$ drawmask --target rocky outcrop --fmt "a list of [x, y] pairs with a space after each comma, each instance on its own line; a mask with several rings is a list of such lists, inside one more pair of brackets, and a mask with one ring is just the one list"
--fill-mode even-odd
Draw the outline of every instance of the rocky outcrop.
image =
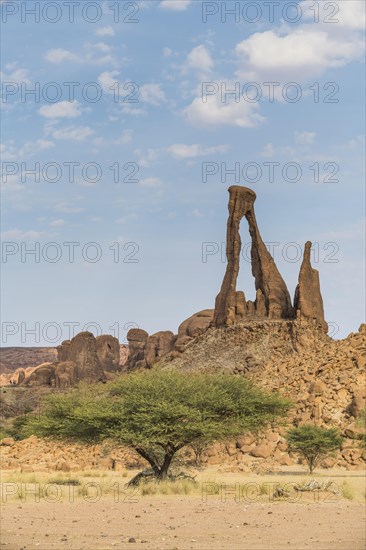
[[176, 335], [170, 331], [161, 331], [148, 337], [146, 342], [145, 357], [146, 365], [150, 368], [153, 364], [157, 362], [159, 358], [167, 354], [173, 350], [176, 339]]
[[55, 367], [55, 387], [59, 389], [67, 389], [71, 387], [75, 384], [76, 380], [76, 366], [74, 362], [70, 361], [62, 361], [64, 362], [57, 363]]
[[0, 375], [3, 373], [12, 373], [18, 369], [21, 368], [25, 369], [29, 367], [33, 368], [35, 366], [47, 362], [54, 362], [57, 357], [57, 352], [55, 348], [29, 347], [0, 347]]
[[118, 339], [110, 335], [103, 335], [96, 337], [96, 349], [98, 358], [102, 367], [104, 371], [111, 372], [116, 372], [120, 370], [120, 345]]
[[218, 327], [221, 326], [234, 324], [236, 319], [236, 284], [239, 271], [239, 261], [241, 249], [241, 239], [239, 230], [241, 220], [253, 207], [256, 196], [254, 192], [246, 187], [236, 186], [229, 187], [229, 216], [227, 224], [226, 249], [227, 263], [226, 270], [220, 291], [216, 298], [213, 325]]
[[28, 375], [24, 380], [23, 384], [29, 386], [33, 387], [40, 386], [48, 386], [55, 387], [55, 365], [51, 363], [45, 363], [38, 366], [34, 367]]
[[[258, 316], [267, 316], [271, 319], [290, 319], [294, 317], [294, 313], [292, 308], [290, 295], [286, 285], [276, 266], [275, 262], [266, 247], [263, 241], [258, 228], [254, 210], [254, 206], [247, 212], [246, 216], [252, 241], [251, 253], [252, 269], [252, 273], [255, 279], [255, 287], [257, 292], [256, 301], [256, 308]], [[262, 293], [258, 296], [259, 289]]]
[[[84, 332], [77, 335], [71, 340], [65, 340], [57, 348], [40, 348], [43, 353], [37, 353], [35, 348], [24, 348], [25, 358], [21, 358], [19, 348], [14, 348], [21, 364], [27, 364], [31, 357], [41, 357], [45, 355], [51, 357], [52, 361], [45, 362], [24, 368], [19, 368], [14, 371], [0, 373], [0, 387], [12, 385], [43, 385], [42, 380], [44, 380], [44, 385], [59, 388], [69, 388], [80, 380], [97, 381], [113, 377], [114, 373], [121, 371], [128, 358], [128, 346], [119, 343], [118, 339], [110, 335], [102, 335], [95, 338], [90, 332]], [[38, 371], [39, 367], [48, 366], [52, 365], [55, 376], [47, 377], [42, 369]], [[9, 351], [8, 356], [12, 358]]]
[[175, 346], [175, 348], [179, 349], [183, 346], [184, 347], [191, 339], [196, 337], [206, 331], [210, 325], [213, 319], [214, 313], [214, 309], [206, 309], [194, 314], [181, 323], [178, 329], [178, 334]]
[[147, 366], [145, 358], [145, 353], [146, 343], [149, 335], [145, 330], [139, 329], [134, 328], [129, 330], [127, 334], [127, 338], [129, 346], [129, 354], [127, 362], [127, 367], [130, 371], [136, 368], [143, 368]]
[[19, 368], [11, 375], [10, 380], [10, 385], [19, 385], [24, 381], [25, 377], [25, 371], [23, 368]]
[[92, 333], [88, 332], [82, 332], [78, 334], [71, 340], [64, 341], [57, 349], [59, 362], [72, 362], [75, 366], [75, 382], [82, 380], [84, 380], [92, 382], [105, 380], [105, 374], [100, 360], [98, 356], [96, 339]]
[[[258, 228], [254, 211], [255, 193], [249, 188], [238, 186], [230, 186], [229, 191], [229, 216], [227, 224], [227, 235], [226, 246], [227, 266], [220, 292], [216, 298], [213, 326], [229, 326], [247, 317], [268, 317], [272, 319], [290, 319], [294, 316], [288, 289], [262, 239]], [[252, 240], [251, 256], [252, 266], [252, 272], [255, 279], [256, 302], [246, 303], [244, 294], [236, 289], [237, 278], [239, 271], [239, 261], [241, 249], [240, 224], [243, 217], [247, 219]]]
[[294, 302], [294, 307], [297, 318], [305, 318], [322, 326], [326, 333], [328, 330], [328, 326], [324, 318], [324, 310], [322, 297], [320, 289], [319, 272], [311, 267], [310, 256], [312, 243], [308, 241], [305, 245], [303, 261], [300, 270], [298, 284], [295, 291]]

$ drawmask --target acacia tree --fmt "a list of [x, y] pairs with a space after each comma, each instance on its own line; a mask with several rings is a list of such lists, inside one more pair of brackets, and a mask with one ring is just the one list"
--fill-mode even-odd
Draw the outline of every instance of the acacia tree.
[[44, 401], [42, 413], [27, 420], [26, 434], [34, 433], [39, 436], [94, 444], [108, 439], [132, 448], [150, 464], [156, 478], [163, 479], [167, 477], [173, 458], [180, 449], [195, 442], [208, 443], [238, 436], [248, 431], [258, 430], [277, 417], [285, 415], [290, 406], [290, 402], [274, 393], [268, 394], [257, 388], [249, 381], [242, 378], [224, 375], [191, 374], [151, 369], [153, 370], [125, 375], [112, 382], [102, 385], [81, 385], [65, 394], [52, 394]]
[[326, 429], [312, 424], [309, 424], [290, 429], [287, 433], [286, 438], [288, 442], [290, 451], [296, 452], [302, 455], [305, 459], [309, 467], [309, 472], [312, 473], [317, 464], [324, 458], [335, 450], [339, 449], [342, 442], [342, 437], [336, 428]]

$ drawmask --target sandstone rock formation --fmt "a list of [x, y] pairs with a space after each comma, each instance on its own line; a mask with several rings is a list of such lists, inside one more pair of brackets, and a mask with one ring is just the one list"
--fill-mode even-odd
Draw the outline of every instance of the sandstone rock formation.
[[173, 350], [177, 337], [172, 331], [160, 331], [149, 336], [147, 332], [141, 329], [131, 329], [126, 336], [129, 343], [129, 354], [126, 365], [127, 369], [132, 370], [140, 368], [149, 368], [160, 358], [171, 352]]
[[73, 386], [77, 382], [76, 375], [76, 366], [74, 362], [70, 361], [63, 361], [56, 364], [55, 369], [55, 387], [59, 389], [67, 389]]
[[303, 261], [300, 270], [298, 284], [295, 291], [294, 302], [294, 308], [298, 318], [305, 318], [322, 326], [326, 333], [328, 330], [328, 326], [324, 318], [324, 313], [323, 302], [320, 289], [319, 272], [311, 267], [310, 256], [312, 243], [308, 241], [305, 245]]
[[[227, 224], [227, 239], [226, 244], [227, 266], [220, 292], [216, 298], [213, 325], [217, 327], [234, 325], [237, 320], [242, 320], [247, 316], [268, 317], [274, 319], [288, 319], [293, 318], [293, 310], [289, 293], [287, 287], [261, 237], [257, 224], [254, 211], [255, 193], [249, 188], [238, 186], [230, 186], [229, 191], [229, 216]], [[252, 263], [252, 272], [255, 279], [256, 299], [254, 306], [246, 304], [244, 294], [236, 291], [236, 284], [239, 271], [239, 261], [241, 249], [241, 240], [239, 231], [241, 219], [245, 216], [248, 222], [250, 235], [252, 239], [251, 257]]]
[[10, 380], [10, 384], [13, 385], [19, 385], [24, 381], [25, 377], [25, 371], [23, 368], [19, 368], [11, 375]]
[[92, 333], [88, 332], [82, 332], [78, 334], [71, 340], [64, 341], [57, 349], [58, 353], [58, 360], [61, 362], [72, 362], [75, 366], [75, 381], [85, 380], [92, 382], [105, 380], [105, 376], [101, 362], [98, 356], [96, 339]]
[[29, 374], [25, 377], [24, 381], [24, 385], [35, 387], [36, 386], [48, 386], [55, 387], [55, 368], [54, 364], [50, 363], [44, 363], [33, 368]]
[[241, 249], [241, 240], [239, 231], [241, 219], [252, 209], [256, 196], [254, 192], [247, 188], [239, 186], [231, 186], [229, 189], [229, 216], [227, 224], [226, 249], [227, 266], [220, 292], [216, 298], [213, 324], [216, 326], [231, 325], [235, 323], [236, 300], [236, 284], [239, 271], [239, 260]]
[[[29, 362], [29, 357], [38, 357], [44, 355], [50, 356], [53, 360], [47, 362], [26, 367], [0, 374], [0, 387], [9, 385], [48, 386], [59, 388], [67, 388], [82, 380], [86, 380], [92, 382], [105, 380], [108, 373], [114, 373], [119, 372], [127, 359], [128, 351], [126, 345], [120, 345], [118, 339], [109, 335], [102, 335], [95, 338], [91, 332], [78, 333], [72, 340], [65, 340], [57, 349], [51, 348], [46, 348], [47, 354], [42, 347], [42, 354], [37, 354], [34, 348], [25, 348], [26, 359], [19, 358], [22, 364]], [[17, 357], [19, 357], [19, 348], [15, 348]]]
[[178, 334], [176, 343], [176, 347], [186, 344], [188, 341], [202, 333], [205, 332], [210, 325], [213, 319], [214, 314], [214, 310], [210, 309], [206, 309], [194, 314], [181, 323], [178, 329]]
[[129, 346], [129, 354], [127, 362], [127, 367], [130, 371], [136, 368], [142, 368], [147, 366], [145, 358], [145, 350], [146, 344], [148, 337], [148, 333], [142, 329], [138, 329], [134, 328], [129, 330], [127, 334], [127, 338]]
[[[256, 305], [257, 313], [259, 307], [260, 315], [265, 311], [267, 316], [271, 319], [290, 319], [294, 317], [293, 309], [291, 303], [291, 299], [287, 287], [261, 237], [257, 224], [254, 210], [254, 206], [247, 212], [246, 216], [249, 226], [249, 230], [252, 240], [251, 256], [252, 264], [252, 272], [255, 279], [255, 287], [257, 292]], [[261, 294], [258, 303], [258, 291], [260, 290]]]
[[120, 367], [120, 345], [118, 339], [110, 335], [102, 335], [97, 337], [96, 338], [96, 349], [98, 358], [101, 364], [104, 371], [111, 372], [115, 372], [119, 371]]
[[0, 374], [5, 373], [12, 373], [19, 368], [23, 368], [24, 369], [47, 362], [52, 362], [56, 360], [57, 356], [57, 352], [55, 348], [27, 347], [0, 347]]
[[146, 342], [145, 357], [146, 364], [149, 368], [161, 357], [167, 354], [173, 350], [176, 339], [176, 337], [173, 332], [169, 331], [161, 331], [148, 337]]

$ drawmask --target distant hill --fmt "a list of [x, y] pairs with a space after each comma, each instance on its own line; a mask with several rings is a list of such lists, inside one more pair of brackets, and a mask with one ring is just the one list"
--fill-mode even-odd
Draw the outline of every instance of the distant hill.
[[57, 349], [52, 347], [2, 347], [0, 350], [0, 373], [10, 373], [14, 371], [18, 368], [34, 367], [39, 364], [46, 362], [51, 362], [57, 360]]

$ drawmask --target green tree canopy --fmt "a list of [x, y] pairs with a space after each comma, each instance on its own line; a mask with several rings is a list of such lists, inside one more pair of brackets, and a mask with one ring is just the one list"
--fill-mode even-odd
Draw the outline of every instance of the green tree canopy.
[[307, 424], [289, 430], [286, 437], [291, 451], [297, 452], [305, 458], [308, 464], [310, 473], [312, 473], [317, 464], [324, 458], [332, 452], [339, 448], [342, 442], [342, 438], [337, 429], [333, 428], [327, 429], [311, 424]]
[[58, 393], [48, 396], [44, 402], [42, 413], [28, 417], [25, 429], [28, 434], [33, 433], [39, 436], [90, 443], [94, 443], [109, 439], [131, 447], [147, 460], [158, 478], [166, 477], [172, 460], [177, 451], [197, 440], [208, 443], [235, 437], [249, 431], [258, 430], [288, 411], [290, 402], [274, 393], [269, 394], [256, 387], [249, 380], [228, 375], [186, 374], [175, 371], [150, 370], [121, 376], [114, 381], [104, 385], [81, 385], [65, 394]]

